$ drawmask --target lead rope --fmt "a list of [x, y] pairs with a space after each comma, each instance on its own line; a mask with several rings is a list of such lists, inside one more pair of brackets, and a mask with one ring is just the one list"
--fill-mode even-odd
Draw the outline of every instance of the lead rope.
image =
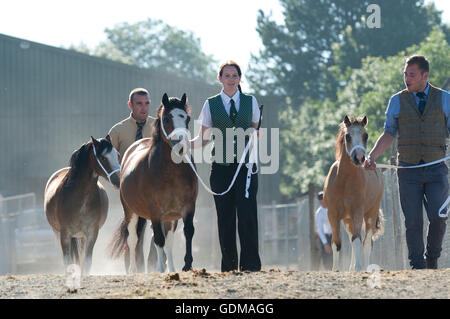
[[[196, 175], [198, 179], [206, 190], [213, 195], [220, 196], [225, 195], [231, 189], [234, 184], [238, 174], [240, 170], [251, 145], [256, 141], [256, 129], [252, 135], [251, 139], [247, 144], [242, 155], [238, 166], [232, 180], [230, 185], [225, 191], [221, 193], [217, 193], [213, 191], [207, 186], [199, 175], [194, 166], [189, 155], [185, 153], [184, 157], [189, 164]], [[248, 170], [247, 175], [246, 188], [246, 192], [245, 197], [248, 198], [248, 189], [250, 185], [251, 175], [255, 174], [259, 171], [252, 172], [252, 167], [253, 163], [248, 163], [247, 166]], [[257, 154], [256, 151], [257, 147], [253, 147], [251, 152], [250, 158], [257, 158]], [[258, 164], [255, 162], [256, 166]], [[251, 164], [251, 166], [248, 165]]]
[[[446, 157], [429, 163], [411, 166], [401, 166], [386, 164], [377, 164], [376, 167], [379, 168], [399, 169], [408, 168], [418, 168], [430, 166], [439, 163], [448, 159], [450, 159], [450, 155]], [[448, 217], [448, 213], [449, 214], [448, 210], [449, 209], [445, 210], [450, 203], [450, 196], [449, 196], [439, 209], [438, 213], [439, 217], [444, 218]]]
[[[231, 183], [225, 191], [221, 193], [217, 193], [213, 191], [207, 186], [199, 175], [194, 166], [191, 160], [190, 154], [186, 153], [184, 156], [185, 160], [188, 162], [198, 179], [206, 190], [213, 195], [220, 196], [224, 195], [229, 192], [232, 187], [233, 186], [247, 154], [249, 150], [251, 143], [255, 145], [252, 149], [249, 159], [249, 163], [246, 164], [247, 170], [247, 175], [245, 193], [245, 197], [248, 198], [249, 196], [249, 189], [251, 181], [251, 175], [258, 173], [259, 169], [258, 163], [257, 138], [257, 130], [254, 130], [250, 140], [247, 144], [242, 155], [238, 166], [234, 175]], [[168, 140], [171, 141], [170, 138], [178, 132], [181, 131], [188, 137], [188, 142], [190, 139], [190, 132], [185, 128], [176, 128], [168, 135], [165, 130], [162, 118], [160, 120], [161, 126], [163, 133]], [[256, 167], [256, 171], [253, 171], [253, 163]]]

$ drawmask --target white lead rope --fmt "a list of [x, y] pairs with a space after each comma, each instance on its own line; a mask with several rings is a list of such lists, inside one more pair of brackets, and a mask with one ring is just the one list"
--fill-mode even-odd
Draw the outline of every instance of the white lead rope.
[[[419, 168], [434, 165], [444, 161], [448, 159], [450, 159], [450, 155], [446, 157], [429, 163], [411, 166], [401, 166], [385, 164], [376, 164], [377, 169], [378, 168], [388, 168], [392, 169], [409, 168]], [[439, 209], [438, 213], [439, 217], [444, 218], [448, 217], [448, 213], [449, 215], [448, 209], [443, 213], [444, 210], [449, 206], [450, 202], [450, 196], [449, 196]]]
[[[247, 176], [245, 193], [245, 197], [248, 198], [249, 194], [248, 190], [250, 186], [251, 176], [252, 174], [256, 174], [258, 172], [258, 167], [257, 160], [258, 156], [257, 149], [257, 132], [255, 129], [250, 140], [247, 144], [245, 148], [236, 171], [234, 175], [231, 183], [225, 191], [221, 193], [216, 193], [207, 186], [199, 175], [194, 166], [188, 153], [185, 154], [184, 157], [191, 167], [198, 179], [206, 190], [213, 195], [221, 196], [227, 193], [231, 189], [234, 184], [238, 174], [248, 152], [249, 148], [252, 143], [255, 143], [255, 147], [252, 148], [252, 152], [249, 159], [250, 163], [246, 164], [248, 169]], [[162, 119], [160, 119], [162, 131], [166, 138], [169, 140], [178, 132], [185, 135], [188, 141], [190, 140], [190, 132], [185, 128], [176, 128], [169, 134], [166, 133]], [[253, 163], [256, 163], [257, 169], [255, 172], [252, 171]], [[251, 163], [252, 158], [255, 162]]]
[[[199, 175], [194, 166], [191, 160], [190, 155], [186, 154], [184, 157], [189, 164], [196, 175], [198, 179], [206, 190], [213, 195], [221, 196], [227, 193], [233, 186], [248, 152], [251, 144], [255, 143], [257, 146], [257, 131], [255, 130], [252, 135], [251, 139], [247, 144], [242, 155], [238, 166], [232, 180], [230, 185], [225, 191], [221, 193], [217, 193], [213, 191], [207, 186]], [[258, 166], [257, 162], [251, 163], [253, 162], [249, 161], [251, 162], [245, 165], [248, 167], [246, 185], [245, 193], [246, 191], [245, 197], [248, 198], [249, 196], [248, 190], [250, 185], [251, 177], [252, 174], [256, 174], [258, 172], [258, 168], [254, 173], [252, 169], [254, 163]], [[252, 152], [249, 159], [257, 159], [257, 147], [253, 147]]]

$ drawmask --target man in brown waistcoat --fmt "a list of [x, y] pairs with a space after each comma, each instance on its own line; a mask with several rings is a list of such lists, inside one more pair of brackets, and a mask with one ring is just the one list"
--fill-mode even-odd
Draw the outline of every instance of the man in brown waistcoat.
[[[131, 111], [130, 116], [115, 124], [108, 133], [111, 142], [115, 149], [118, 151], [120, 160], [121, 161], [125, 152], [131, 144], [140, 139], [143, 138], [151, 137], [153, 118], [149, 116], [150, 104], [150, 99], [149, 92], [143, 88], [136, 88], [130, 91], [128, 105]], [[138, 272], [144, 272], [145, 270], [143, 256], [143, 240], [145, 231], [146, 221], [144, 218], [139, 217], [137, 229], [137, 232], [140, 239], [136, 248], [138, 259], [137, 268], [138, 266]], [[127, 270], [128, 268], [129, 257], [127, 253], [125, 260], [125, 266]]]
[[[405, 218], [406, 238], [410, 263], [413, 269], [436, 269], [438, 259], [442, 249], [443, 238], [445, 233], [447, 216], [446, 209], [439, 213], [439, 209], [448, 197], [449, 184], [447, 179], [448, 169], [445, 161], [438, 161], [446, 157], [446, 139], [450, 130], [449, 116], [450, 110], [450, 94], [428, 83], [429, 69], [429, 63], [424, 56], [416, 55], [407, 58], [404, 70], [404, 80], [406, 88], [392, 96], [387, 107], [384, 131], [380, 136], [365, 162], [365, 169], [376, 169], [375, 161], [392, 143], [398, 133], [398, 165], [404, 167], [429, 163], [437, 161], [437, 164], [416, 168], [401, 168], [397, 170], [401, 206]], [[423, 240], [423, 206], [425, 207], [429, 223], [427, 238], [426, 251]]]

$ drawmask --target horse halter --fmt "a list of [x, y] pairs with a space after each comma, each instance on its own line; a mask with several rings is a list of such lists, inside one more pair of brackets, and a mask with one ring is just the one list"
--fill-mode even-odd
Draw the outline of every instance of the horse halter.
[[347, 143], [346, 145], [346, 149], [349, 156], [351, 156], [351, 154], [352, 154], [354, 150], [358, 149], [358, 148], [363, 150], [364, 154], [366, 152], [366, 148], [364, 146], [360, 145], [355, 145], [349, 152], [347, 149]]
[[163, 116], [161, 116], [160, 120], [163, 133], [167, 140], [173, 145], [171, 141], [171, 138], [177, 134], [180, 134], [186, 137], [189, 142], [191, 135], [189, 130], [185, 128], [176, 128], [168, 135], [164, 127], [163, 118]]
[[98, 158], [96, 152], [95, 145], [92, 145], [94, 154], [94, 156], [96, 159], [99, 165], [102, 169], [106, 175], [109, 181], [112, 183], [111, 178], [112, 175], [118, 171], [120, 171], [120, 168], [116, 169], [109, 173], [107, 171], [104, 167], [101, 162]]

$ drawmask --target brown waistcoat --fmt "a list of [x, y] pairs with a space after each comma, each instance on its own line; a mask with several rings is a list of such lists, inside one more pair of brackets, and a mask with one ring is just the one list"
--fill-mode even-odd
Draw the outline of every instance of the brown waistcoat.
[[445, 115], [442, 108], [442, 91], [430, 85], [425, 110], [423, 115], [420, 114], [413, 93], [404, 90], [399, 93], [400, 103], [400, 111], [398, 121], [398, 160], [413, 164], [417, 164], [422, 161], [425, 163], [431, 162], [446, 156], [446, 138], [448, 134], [445, 119]]

